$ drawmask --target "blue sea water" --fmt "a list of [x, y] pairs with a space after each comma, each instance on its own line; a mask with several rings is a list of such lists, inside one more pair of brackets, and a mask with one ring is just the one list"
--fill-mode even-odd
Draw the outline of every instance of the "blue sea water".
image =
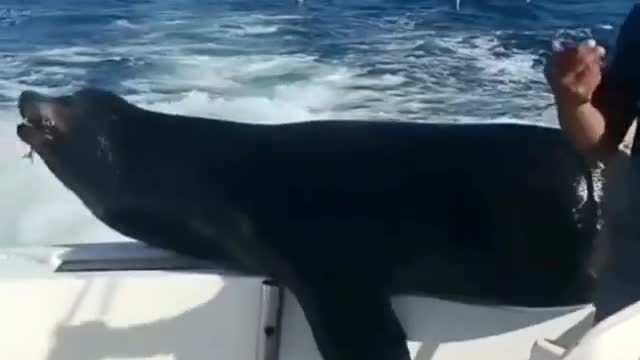
[[77, 200], [48, 171], [36, 157], [33, 164], [20, 158], [27, 150], [15, 137], [15, 125], [19, 120], [15, 107], [17, 94], [27, 89], [56, 93], [69, 92], [84, 86], [97, 86], [115, 91], [137, 104], [155, 110], [254, 122], [283, 122], [314, 119], [349, 119], [380, 118], [422, 121], [481, 121], [522, 120], [555, 123], [548, 106], [552, 103], [541, 70], [552, 39], [591, 37], [610, 42], [633, 1], [627, 0], [462, 0], [458, 11], [455, 0], [307, 0], [301, 5], [292, 0], [63, 0], [2, 0], [0, 9], [0, 245], [117, 240], [122, 238], [94, 219]]

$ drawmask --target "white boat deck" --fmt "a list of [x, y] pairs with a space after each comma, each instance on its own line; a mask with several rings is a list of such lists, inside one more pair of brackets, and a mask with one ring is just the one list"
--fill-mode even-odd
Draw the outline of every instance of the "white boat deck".
[[[0, 359], [43, 360], [135, 359], [216, 360], [321, 360], [303, 314], [294, 297], [261, 277], [235, 274], [136, 243], [108, 243], [5, 250], [0, 255]], [[588, 305], [570, 308], [534, 309], [477, 306], [413, 296], [397, 296], [393, 301], [395, 309], [409, 336], [409, 345], [414, 359], [441, 360], [489, 359], [494, 360], [639, 360], [640, 342], [634, 337], [640, 329], [640, 305], [631, 306], [592, 329], [593, 306]]]

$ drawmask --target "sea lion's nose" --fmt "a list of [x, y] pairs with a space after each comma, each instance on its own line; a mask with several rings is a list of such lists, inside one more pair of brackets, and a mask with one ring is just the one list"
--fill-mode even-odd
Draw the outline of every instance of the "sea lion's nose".
[[47, 97], [37, 92], [33, 91], [23, 91], [20, 95], [18, 101], [18, 108], [21, 116], [24, 118], [28, 117], [29, 113], [31, 112], [30, 109], [33, 109], [38, 103], [47, 99]]

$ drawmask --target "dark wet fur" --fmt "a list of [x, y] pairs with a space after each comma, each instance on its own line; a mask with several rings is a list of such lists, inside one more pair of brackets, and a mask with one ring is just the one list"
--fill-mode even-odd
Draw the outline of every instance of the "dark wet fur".
[[[96, 90], [85, 90], [63, 100], [75, 110], [74, 121], [93, 124], [107, 140], [107, 146], [93, 158], [94, 134], [90, 130], [74, 135], [78, 144], [36, 149], [50, 168], [103, 222], [129, 237], [195, 257], [225, 262], [238, 270], [271, 276], [289, 288], [300, 301], [321, 352], [327, 360], [408, 359], [405, 334], [390, 305], [389, 296], [396, 292], [429, 294], [450, 299], [529, 306], [557, 306], [590, 302], [594, 281], [589, 268], [596, 236], [599, 206], [594, 197], [594, 172], [573, 150], [560, 130], [532, 125], [504, 124], [435, 124], [400, 122], [324, 121], [277, 125], [256, 125], [156, 113], [136, 108], [113, 94]], [[586, 198], [579, 191], [580, 180], [586, 184]], [[30, 101], [28, 95], [21, 100], [21, 107]]]

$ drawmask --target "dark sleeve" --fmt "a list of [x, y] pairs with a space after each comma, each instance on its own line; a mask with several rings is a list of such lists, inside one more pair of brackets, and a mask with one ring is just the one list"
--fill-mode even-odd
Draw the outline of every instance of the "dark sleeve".
[[606, 128], [603, 140], [606, 146], [612, 145], [617, 146], [622, 140], [632, 122], [638, 114], [638, 101], [640, 97], [640, 5], [634, 5], [621, 26], [616, 41], [608, 66], [604, 71], [602, 81], [593, 96], [592, 103], [603, 115], [606, 121]]
[[592, 100], [592, 104], [601, 112], [605, 120], [605, 133], [601, 141], [604, 148], [616, 149], [622, 141], [633, 121], [637, 115], [637, 108], [634, 96], [625, 92], [624, 89], [617, 87], [604, 75], [602, 81], [594, 93]]

